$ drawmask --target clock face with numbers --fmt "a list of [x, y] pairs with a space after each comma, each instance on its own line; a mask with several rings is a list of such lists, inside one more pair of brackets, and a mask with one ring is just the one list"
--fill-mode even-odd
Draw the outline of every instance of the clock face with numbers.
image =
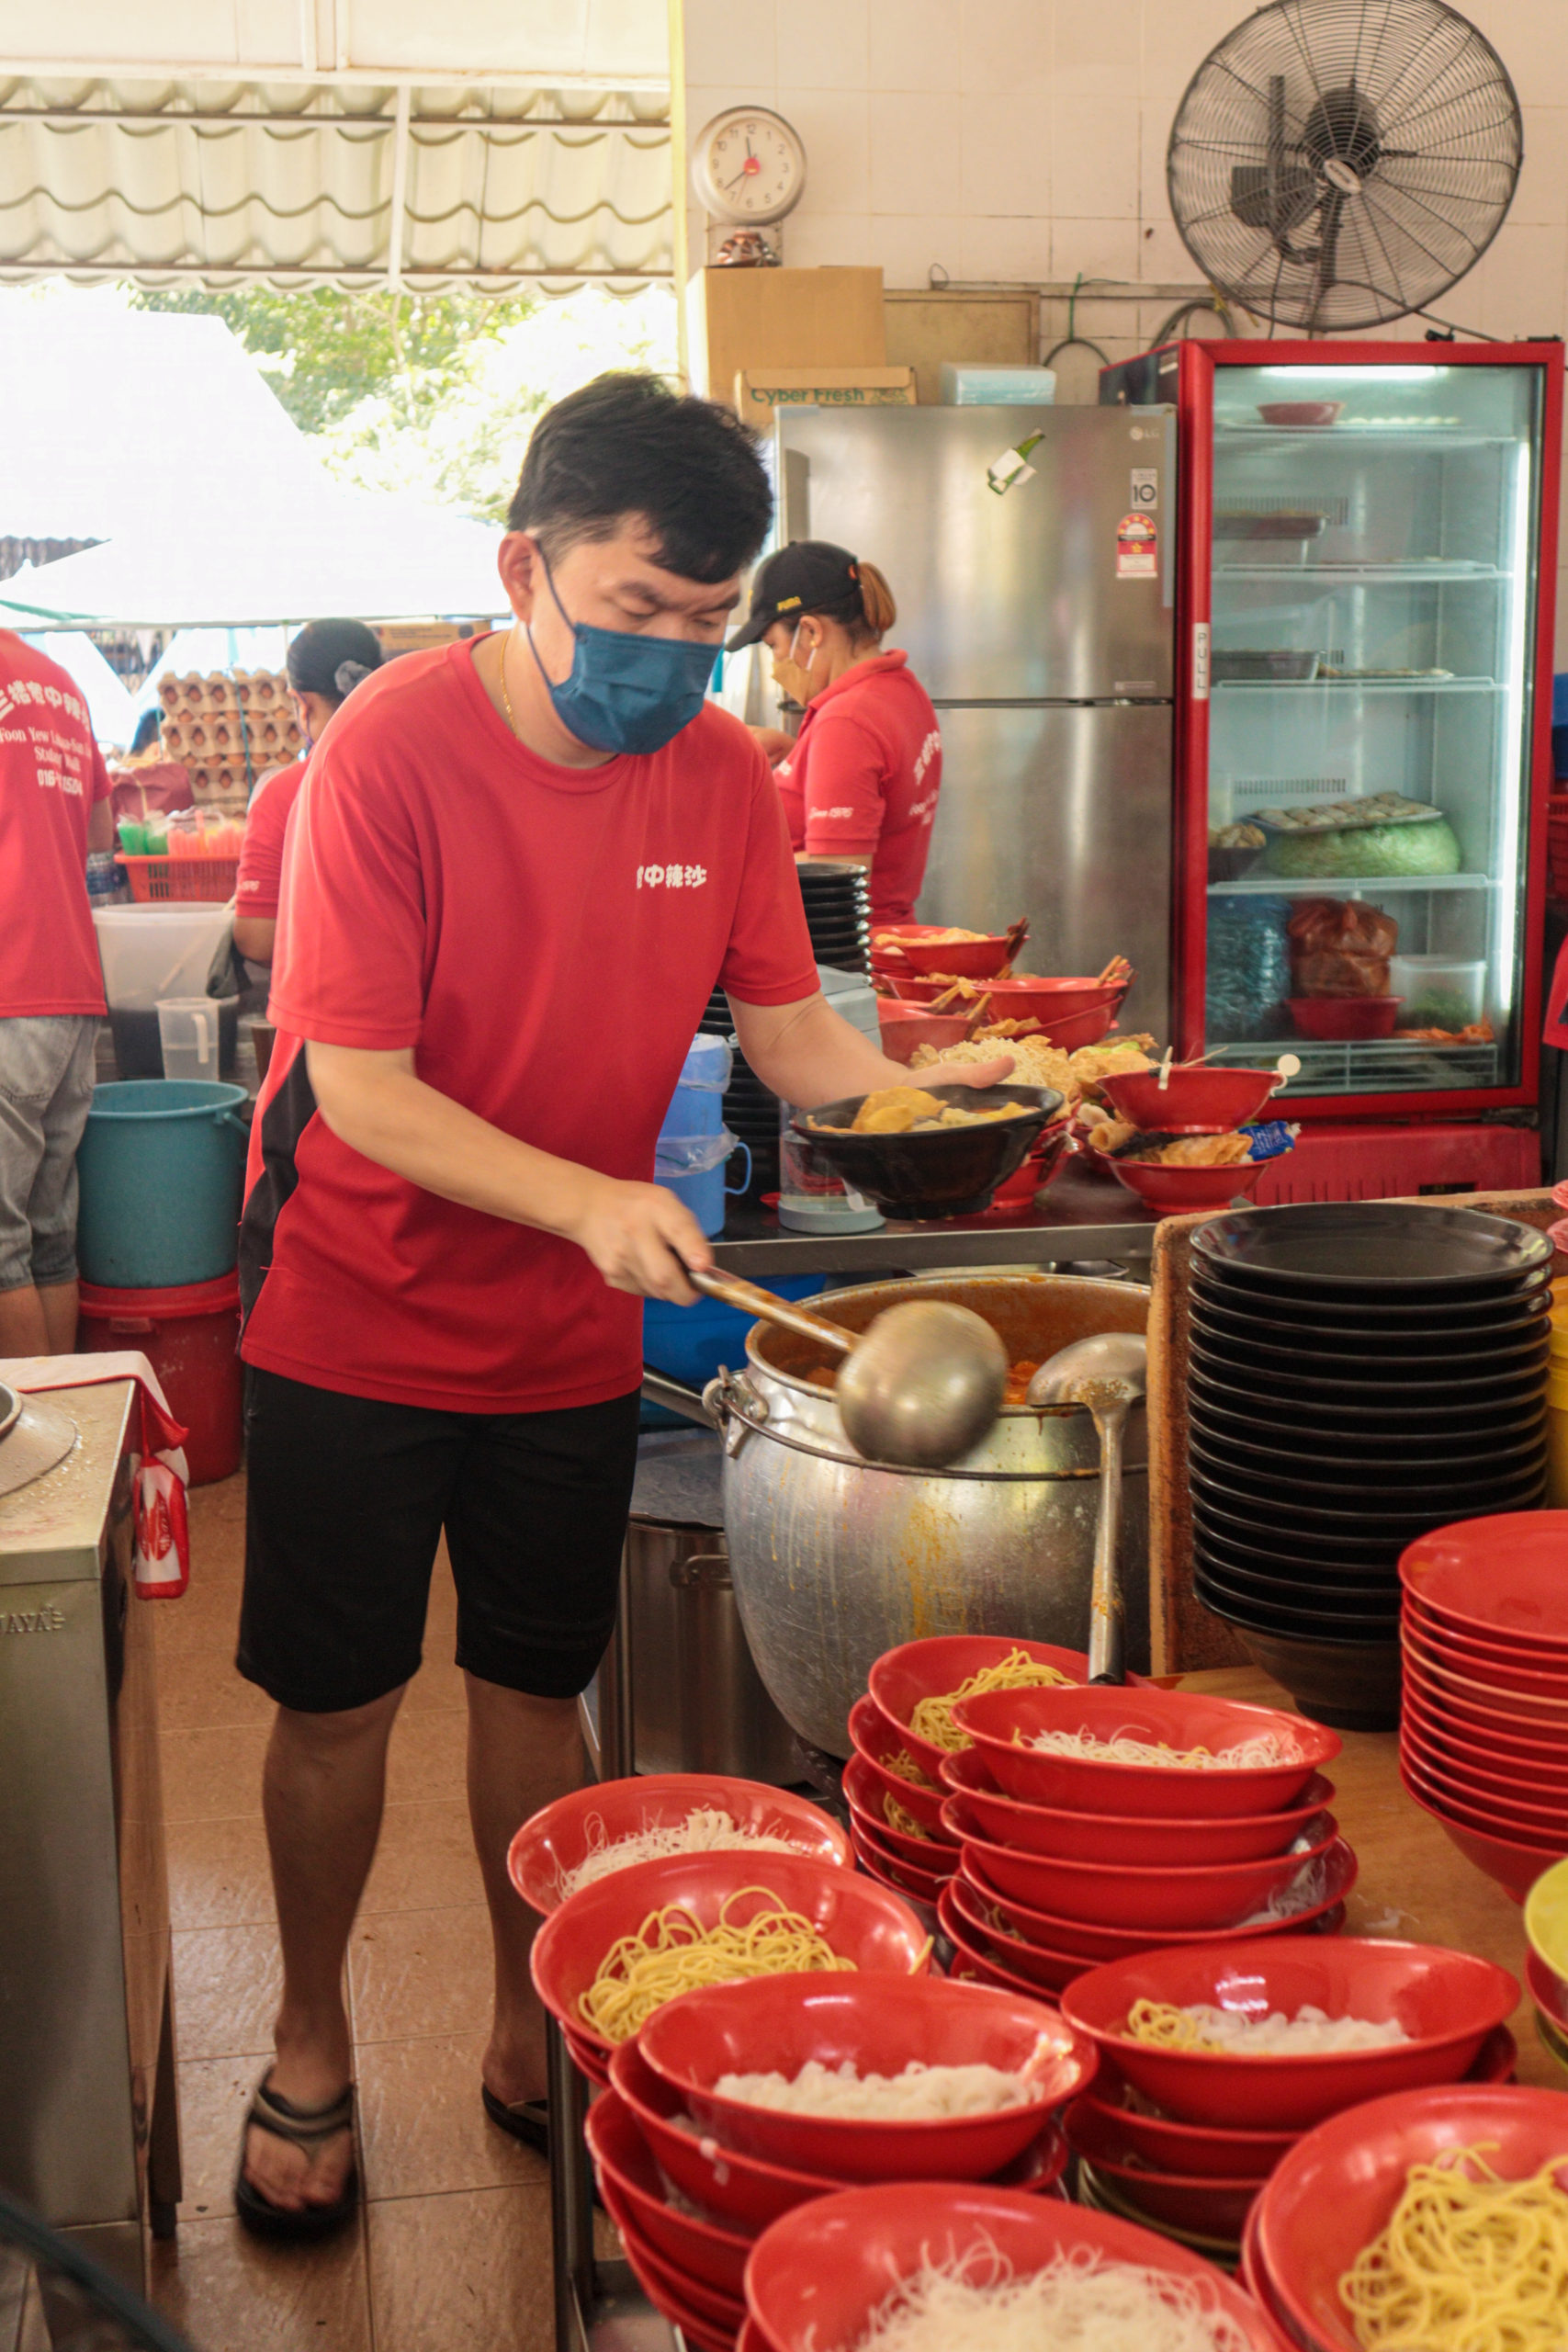
[[793, 128], [779, 115], [762, 107], [734, 107], [712, 119], [695, 141], [693, 169], [695, 187], [709, 215], [738, 224], [761, 225], [779, 221], [793, 209], [805, 188], [806, 159], [803, 144]]

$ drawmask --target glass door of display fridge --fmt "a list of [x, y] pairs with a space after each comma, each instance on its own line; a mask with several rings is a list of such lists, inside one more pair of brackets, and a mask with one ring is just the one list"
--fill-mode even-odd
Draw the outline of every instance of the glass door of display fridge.
[[1532, 803], [1545, 786], [1551, 648], [1539, 646], [1540, 563], [1554, 561], [1561, 358], [1539, 346], [1467, 346], [1465, 358], [1416, 359], [1421, 346], [1188, 345], [1189, 425], [1207, 455], [1185, 518], [1190, 649], [1182, 1048], [1235, 1066], [1300, 1057], [1283, 1105], [1324, 1113], [1497, 1107], [1535, 1098], [1540, 856], [1532, 842]]

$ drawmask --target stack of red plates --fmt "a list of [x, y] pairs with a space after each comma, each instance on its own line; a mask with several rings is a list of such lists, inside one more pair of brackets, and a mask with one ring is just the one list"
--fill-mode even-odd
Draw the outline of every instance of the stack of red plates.
[[928, 1905], [934, 1905], [959, 1867], [959, 1838], [944, 1824], [942, 1768], [951, 1752], [912, 1730], [910, 1716], [923, 1700], [951, 1696], [973, 1677], [1022, 1650], [1033, 1663], [1080, 1684], [1087, 1679], [1087, 1658], [1081, 1651], [1002, 1636], [955, 1634], [915, 1640], [886, 1652], [871, 1668], [868, 1694], [852, 1709], [848, 1728], [854, 1751], [842, 1778], [856, 1856], [868, 1873]]
[[[1283, 1937], [1158, 1951], [1079, 1976], [1063, 1996], [1063, 2013], [1100, 2047], [1101, 2071], [1067, 2116], [1067, 2134], [1079, 2162], [1079, 2194], [1089, 2201], [1210, 2250], [1237, 2251], [1249, 2211], [1266, 2182], [1303, 2132], [1339, 2109], [1417, 2084], [1510, 2081], [1517, 2052], [1506, 2021], [1519, 1990], [1509, 1973], [1483, 1960], [1438, 1947], [1378, 1940]], [[1164, 2047], [1134, 2040], [1126, 2031], [1129, 2011], [1140, 1998], [1180, 2007], [1201, 2005], [1259, 2018], [1275, 2011], [1294, 2018], [1309, 2004], [1329, 2017], [1397, 2021], [1409, 2039], [1398, 2044], [1335, 2052], [1258, 2054]]]
[[[753, 2243], [782, 2214], [855, 2183], [976, 2179], [1039, 2195], [1055, 2188], [1067, 2155], [1056, 2112], [1092, 2075], [1094, 2046], [1038, 2003], [927, 1977], [872, 1980], [792, 1976], [701, 1988], [667, 2004], [611, 2061], [611, 2089], [591, 2108], [586, 2131], [603, 2197], [644, 2291], [705, 2352], [727, 2352], [741, 2329], [743, 2275]], [[780, 2073], [792, 2082], [809, 2061], [865, 2074], [898, 2075], [910, 2064], [1032, 2068], [1036, 2094], [1027, 2104], [982, 2114], [919, 2120], [854, 2119], [761, 2107], [724, 2095], [716, 2086], [729, 2073]]]
[[[1291, 2345], [1307, 2352], [1363, 2352], [1363, 2344], [1340, 2292], [1340, 2282], [1359, 2256], [1387, 2227], [1414, 2166], [1451, 2160], [1456, 2150], [1479, 2149], [1490, 2169], [1505, 2181], [1525, 2180], [1562, 2155], [1568, 2143], [1568, 2098], [1557, 2091], [1471, 2084], [1410, 2090], [1375, 2098], [1321, 2124], [1296, 2143], [1270, 2178], [1249, 2216], [1242, 2249], [1241, 2278]], [[1460, 2311], [1462, 2284], [1456, 2279], [1451, 2308]], [[1561, 2329], [1549, 2328], [1539, 2340], [1557, 2340]], [[1450, 2341], [1461, 2341], [1461, 2320]]]
[[1401, 1556], [1403, 1668], [1400, 1770], [1416, 1804], [1436, 1818], [1460, 1850], [1519, 1901], [1552, 1861], [1568, 1855], [1568, 1510], [1538, 1510], [1461, 1521], [1419, 1538]]
[[[1201, 1944], [1239, 1930], [1257, 1935], [1338, 1928], [1357, 1865], [1327, 1807], [1335, 1791], [1318, 1770], [1339, 1751], [1337, 1735], [1301, 1718], [1220, 1699], [1145, 1687], [1003, 1690], [961, 1702], [954, 1715], [974, 1744], [942, 1761], [945, 1827], [960, 1841], [959, 1871], [942, 1895], [938, 1917], [967, 1970], [982, 1980], [1058, 1991], [1098, 1964], [1161, 1946]], [[1266, 1734], [1286, 1744], [1289, 1761], [1242, 1770], [1149, 1765], [1043, 1751], [1026, 1744], [1043, 1731], [1069, 1731], [1106, 1743], [1122, 1734], [1179, 1752], [1204, 1747], [1213, 1754]]]

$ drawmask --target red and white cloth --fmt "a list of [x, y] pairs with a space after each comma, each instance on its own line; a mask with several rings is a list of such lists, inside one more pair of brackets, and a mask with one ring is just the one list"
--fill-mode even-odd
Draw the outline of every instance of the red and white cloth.
[[188, 1468], [183, 1448], [187, 1430], [173, 1418], [157, 1375], [145, 1354], [127, 1352], [12, 1360], [1, 1366], [8, 1383], [28, 1396], [130, 1379], [138, 1389], [130, 1427], [134, 1507], [133, 1578], [137, 1594], [145, 1599], [178, 1598], [188, 1589], [190, 1558], [186, 1496]]

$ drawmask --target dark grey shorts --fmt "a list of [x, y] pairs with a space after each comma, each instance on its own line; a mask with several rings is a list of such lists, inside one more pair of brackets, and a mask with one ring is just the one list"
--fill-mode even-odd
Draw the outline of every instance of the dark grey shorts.
[[77, 1204], [76, 1153], [91, 1106], [97, 1015], [73, 1014], [0, 1018], [0, 1292], [33, 1284], [47, 1288], [74, 1280]]

